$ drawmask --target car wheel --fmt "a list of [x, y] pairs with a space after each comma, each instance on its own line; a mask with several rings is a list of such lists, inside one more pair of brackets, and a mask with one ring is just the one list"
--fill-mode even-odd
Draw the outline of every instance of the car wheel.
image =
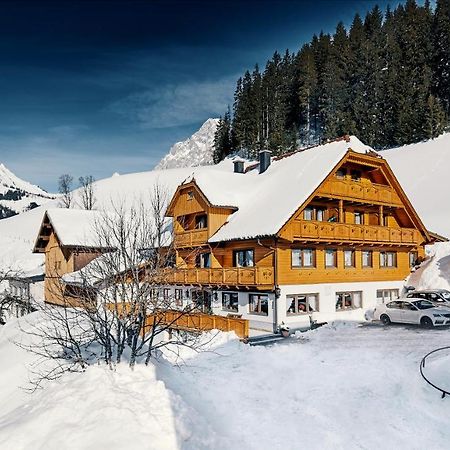
[[423, 317], [420, 322], [421, 326], [425, 328], [431, 328], [435, 325], [433, 325], [433, 321], [428, 317]]
[[388, 315], [384, 314], [383, 313], [380, 317], [380, 321], [385, 325], [390, 325], [391, 323], [391, 321]]

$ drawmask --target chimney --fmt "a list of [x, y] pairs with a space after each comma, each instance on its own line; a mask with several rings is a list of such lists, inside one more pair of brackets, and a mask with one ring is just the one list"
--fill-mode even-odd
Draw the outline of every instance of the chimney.
[[259, 172], [260, 174], [266, 171], [269, 166], [270, 166], [271, 160], [271, 151], [269, 150], [261, 150], [259, 153]]
[[244, 173], [244, 161], [240, 159], [237, 159], [233, 161], [234, 167], [234, 173]]

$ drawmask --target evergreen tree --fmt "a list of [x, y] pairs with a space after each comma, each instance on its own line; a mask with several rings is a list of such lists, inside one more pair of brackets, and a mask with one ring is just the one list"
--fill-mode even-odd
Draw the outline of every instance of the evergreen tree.
[[300, 141], [302, 144], [309, 145], [316, 142], [317, 130], [317, 88], [318, 82], [315, 59], [310, 45], [307, 44], [303, 46], [296, 59], [296, 69], [295, 82], [298, 98], [298, 109], [300, 129]]
[[437, 0], [433, 24], [433, 30], [434, 57], [433, 59], [434, 73], [433, 85], [435, 94], [442, 102], [445, 111], [448, 117], [450, 113], [450, 0]]
[[261, 73], [257, 65], [252, 73], [247, 71], [237, 82], [232, 115], [228, 112], [221, 120], [216, 134], [214, 158], [219, 161], [234, 148], [245, 150], [249, 156], [255, 157], [259, 149], [268, 148], [276, 155], [294, 149], [299, 145], [309, 145], [325, 139], [333, 139], [347, 133], [355, 134], [374, 148], [385, 148], [436, 137], [447, 128], [450, 114], [450, 0], [437, 0], [434, 12], [428, 0], [419, 6], [415, 0], [407, 0], [392, 10], [388, 7], [384, 17], [379, 7], [375, 7], [362, 18], [355, 14], [348, 34], [343, 24], [339, 23], [333, 36], [323, 33], [316, 35], [295, 54], [286, 51], [282, 56], [276, 51]]
[[222, 119], [222, 116], [220, 119], [215, 133], [214, 140], [213, 160], [215, 164], [216, 164], [222, 160], [232, 152], [233, 148], [231, 136], [231, 114], [229, 108]]

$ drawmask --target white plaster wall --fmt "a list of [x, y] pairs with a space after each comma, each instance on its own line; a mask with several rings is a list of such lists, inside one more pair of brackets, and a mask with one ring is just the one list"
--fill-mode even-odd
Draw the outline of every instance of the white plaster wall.
[[[278, 324], [286, 323], [290, 328], [308, 326], [310, 321], [308, 314], [292, 316], [287, 316], [286, 312], [288, 307], [287, 303], [286, 296], [296, 294], [313, 294], [315, 293], [319, 295], [319, 311], [312, 313], [312, 319], [321, 322], [337, 320], [364, 320], [367, 312], [372, 310], [376, 305], [376, 290], [398, 289], [400, 294], [402, 290], [404, 282], [400, 281], [361, 282], [343, 283], [335, 283], [300, 285], [288, 285], [280, 286], [281, 290], [281, 295], [278, 301]], [[362, 308], [350, 310], [336, 311], [335, 307], [336, 301], [336, 293], [347, 291], [362, 291]]]

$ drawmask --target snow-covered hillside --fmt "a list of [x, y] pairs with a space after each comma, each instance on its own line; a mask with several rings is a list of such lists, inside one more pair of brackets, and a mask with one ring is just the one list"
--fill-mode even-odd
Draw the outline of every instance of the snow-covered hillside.
[[449, 181], [450, 161], [450, 133], [447, 133], [433, 140], [391, 149], [381, 152], [382, 156], [387, 160], [401, 184], [411, 202], [418, 212], [427, 228], [432, 231], [450, 238], [450, 203], [447, 198], [450, 191]]
[[29, 210], [45, 203], [56, 197], [50, 194], [38, 187], [21, 179], [12, 173], [4, 164], [0, 163], [0, 219], [11, 216]]
[[201, 128], [185, 141], [175, 143], [171, 148], [169, 152], [156, 166], [155, 170], [184, 167], [193, 167], [213, 164], [213, 150], [214, 136], [219, 119], [208, 119], [201, 127]]

